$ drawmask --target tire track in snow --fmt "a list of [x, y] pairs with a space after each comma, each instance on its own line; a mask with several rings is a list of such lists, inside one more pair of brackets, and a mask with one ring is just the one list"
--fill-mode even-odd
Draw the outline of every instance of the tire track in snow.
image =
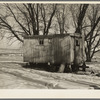
[[[9, 71], [0, 70], [3, 71], [6, 73], [11, 74], [15, 76], [23, 79], [29, 81], [34, 82], [39, 84], [43, 84], [41, 85], [45, 86], [50, 89], [65, 89], [58, 84], [59, 83], [56, 84], [48, 82], [42, 80], [30, 78], [29, 77], [25, 77], [25, 76], [18, 72], [19, 73], [7, 72]], [[91, 82], [81, 81], [83, 80], [79, 81], [81, 80], [73, 81], [75, 80], [65, 79], [66, 78], [62, 79], [59, 77], [59, 80], [63, 81], [62, 80], [71, 82], [80, 84], [87, 85], [91, 87], [93, 87], [99, 89], [100, 89], [100, 85], [98, 84], [96, 84]], [[41, 75], [47, 78], [47, 76], [51, 77], [57, 80], [57, 76], [56, 78], [55, 76], [51, 74], [52, 75], [48, 75], [45, 73], [43, 73], [35, 71], [34, 70], [35, 74]], [[4, 65], [3, 64], [3, 68], [5, 66], [6, 67], [8, 66]], [[15, 70], [16, 70], [16, 69], [15, 68]], [[26, 70], [25, 69], [25, 71], [26, 71]]]
[[26, 81], [34, 82], [35, 83], [40, 84], [48, 88], [49, 89], [65, 89], [59, 86], [58, 85], [58, 84], [51, 83], [44, 81], [36, 79], [34, 79], [20, 75], [16, 73], [10, 72], [5, 71], [0, 69], [0, 71], [1, 71], [8, 74], [13, 75]]

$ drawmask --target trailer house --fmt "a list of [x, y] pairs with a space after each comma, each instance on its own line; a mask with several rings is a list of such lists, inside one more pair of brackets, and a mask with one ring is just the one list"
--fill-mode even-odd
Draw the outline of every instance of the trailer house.
[[56, 34], [54, 35], [40, 35], [28, 36], [24, 36], [24, 62], [35, 63], [47, 63], [49, 62], [51, 64], [58, 65], [62, 64], [69, 65], [69, 66], [76, 65], [80, 66], [85, 61], [84, 44], [84, 39], [78, 34]]

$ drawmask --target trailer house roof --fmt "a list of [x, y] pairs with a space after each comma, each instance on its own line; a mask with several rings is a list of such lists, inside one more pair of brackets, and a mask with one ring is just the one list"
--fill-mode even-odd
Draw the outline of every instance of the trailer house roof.
[[44, 38], [42, 39], [47, 38], [48, 38], [48, 39], [57, 37], [62, 38], [66, 36], [76, 37], [81, 38], [82, 36], [81, 35], [76, 33], [77, 34], [73, 33], [75, 34], [60, 34], [48, 35], [31, 35], [29, 36], [25, 35], [23, 36], [25, 40], [26, 39], [35, 39], [42, 38], [40, 39]]

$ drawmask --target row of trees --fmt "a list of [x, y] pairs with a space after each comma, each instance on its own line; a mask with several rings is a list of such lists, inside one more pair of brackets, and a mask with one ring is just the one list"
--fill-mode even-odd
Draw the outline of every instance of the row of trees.
[[0, 4], [0, 27], [2, 36], [4, 36], [4, 33], [10, 33], [8, 38], [12, 40], [15, 36], [16, 38], [16, 39], [22, 42], [23, 42], [23, 35], [37, 35], [41, 34], [46, 35], [53, 33], [51, 34], [56, 34], [60, 33], [61, 34], [65, 34], [68, 30], [72, 30], [69, 28], [72, 27], [74, 28], [74, 32], [77, 33], [84, 34], [85, 36], [85, 40], [87, 44], [86, 50], [87, 60], [87, 61], [91, 61], [92, 58], [94, 54], [100, 50], [99, 45], [100, 47], [100, 5], [94, 4], [53, 4], [32, 4], [28, 3], [30, 4]]

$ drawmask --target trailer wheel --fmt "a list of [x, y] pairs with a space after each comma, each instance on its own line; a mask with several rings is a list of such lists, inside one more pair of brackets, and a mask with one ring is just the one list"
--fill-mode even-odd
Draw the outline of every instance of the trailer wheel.
[[57, 66], [51, 65], [49, 65], [48, 68], [49, 71], [52, 72], [56, 72], [56, 70]]
[[78, 72], [79, 70], [79, 66], [77, 65], [72, 65], [71, 68], [72, 68], [72, 72]]
[[75, 66], [73, 65], [70, 67], [72, 68], [72, 72], [75, 72]]
[[82, 66], [84, 68], [81, 70], [85, 72], [86, 70], [86, 66], [85, 61]]
[[72, 68], [71, 65], [69, 65], [67, 64], [64, 71], [65, 72], [67, 73], [72, 72]]

